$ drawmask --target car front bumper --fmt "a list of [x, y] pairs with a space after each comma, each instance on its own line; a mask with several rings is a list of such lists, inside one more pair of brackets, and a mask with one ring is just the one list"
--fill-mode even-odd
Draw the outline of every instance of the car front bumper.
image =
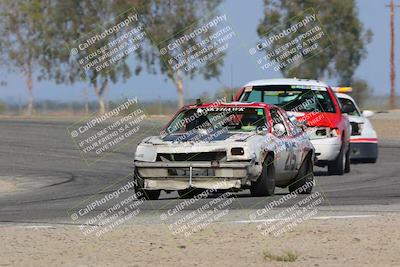
[[340, 152], [341, 146], [341, 139], [338, 137], [331, 137], [329, 138], [311, 139], [311, 142], [315, 148], [315, 152], [318, 161], [332, 161], [336, 159]]
[[366, 143], [360, 142], [350, 142], [350, 158], [353, 160], [374, 159], [378, 158], [378, 144], [376, 143], [364, 142]]
[[262, 168], [252, 162], [221, 162], [217, 163], [209, 162], [190, 162], [186, 161], [180, 162], [136, 162], [134, 163], [138, 176], [144, 180], [144, 189], [154, 190], [158, 189], [171, 190], [180, 190], [189, 188], [220, 189], [241, 188], [246, 185], [250, 185], [250, 179], [258, 176]]

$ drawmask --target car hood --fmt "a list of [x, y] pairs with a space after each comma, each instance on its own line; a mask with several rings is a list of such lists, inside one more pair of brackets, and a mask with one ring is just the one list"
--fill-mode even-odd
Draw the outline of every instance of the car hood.
[[350, 122], [361, 123], [365, 123], [366, 119], [362, 117], [358, 116], [349, 116], [349, 120]]
[[[275, 143], [271, 134], [263, 135], [254, 132], [244, 133], [238, 133], [227, 132], [220, 134], [216, 134], [200, 135], [197, 140], [192, 137], [185, 136], [185, 134], [175, 134], [163, 136], [152, 136], [144, 139], [137, 147], [135, 155], [135, 160], [142, 161], [154, 162], [158, 153], [192, 153], [215, 152], [227, 152], [227, 160], [246, 160], [255, 158], [260, 155], [260, 151], [266, 148], [270, 142]], [[244, 154], [235, 156], [230, 154], [230, 150], [234, 147], [240, 147], [244, 149]]]
[[202, 133], [198, 132], [191, 134], [187, 133], [177, 134], [171, 134], [164, 136], [152, 136], [144, 140], [145, 143], [156, 145], [172, 144], [193, 143], [222, 143], [243, 142], [247, 141], [250, 137], [258, 135], [255, 132], [243, 133], [223, 132], [213, 131], [215, 132]]
[[338, 124], [341, 119], [341, 114], [322, 112], [287, 112], [289, 116], [294, 116], [298, 121], [303, 122], [301, 121], [306, 121], [306, 125], [310, 127], [329, 127], [334, 128]]

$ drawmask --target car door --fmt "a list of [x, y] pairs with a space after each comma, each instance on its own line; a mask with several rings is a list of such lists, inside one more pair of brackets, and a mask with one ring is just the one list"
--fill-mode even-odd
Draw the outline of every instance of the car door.
[[284, 117], [287, 124], [288, 124], [289, 130], [288, 140], [291, 144], [293, 151], [290, 162], [292, 163], [288, 167], [293, 176], [296, 176], [299, 169], [306, 155], [308, 150], [306, 148], [307, 144], [309, 143], [308, 138], [305, 132], [290, 119], [288, 114], [284, 110], [279, 110]]
[[301, 153], [302, 151], [298, 140], [300, 132], [295, 129], [294, 125], [290, 121], [286, 112], [282, 109], [278, 109], [278, 113], [282, 118], [284, 124], [287, 129], [287, 133], [282, 140], [287, 143], [288, 151], [288, 155], [285, 162], [285, 170], [289, 178], [293, 178], [297, 174], [298, 164], [301, 159]]
[[295, 151], [295, 146], [294, 146], [291, 134], [292, 134], [286, 116], [284, 116], [282, 111], [277, 108], [271, 108], [270, 110], [271, 120], [270, 125], [274, 128], [278, 124], [282, 124], [285, 129], [283, 133], [277, 133], [273, 131], [274, 139], [276, 145], [274, 150], [276, 157], [275, 165], [276, 167], [276, 175], [277, 179], [285, 181], [292, 179], [295, 172], [296, 166], [297, 158]]

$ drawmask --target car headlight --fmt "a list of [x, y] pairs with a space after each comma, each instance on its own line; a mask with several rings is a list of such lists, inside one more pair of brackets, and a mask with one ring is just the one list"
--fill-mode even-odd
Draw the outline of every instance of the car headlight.
[[325, 138], [336, 137], [340, 136], [340, 130], [337, 128], [322, 127], [312, 128], [314, 127], [309, 127], [308, 129], [307, 127], [307, 132], [311, 140], [312, 139]]
[[244, 155], [244, 149], [241, 147], [235, 147], [231, 149], [231, 154], [234, 155]]
[[156, 161], [157, 153], [156, 149], [155, 148], [154, 146], [155, 145], [142, 143], [137, 146], [134, 158], [135, 161], [139, 161], [154, 162]]
[[359, 123], [353, 122], [351, 123], [352, 129], [351, 135], [353, 136], [356, 135], [361, 135], [363, 127], [363, 123]]
[[328, 128], [329, 130], [327, 136], [330, 137], [336, 137], [340, 136], [340, 130], [337, 128]]

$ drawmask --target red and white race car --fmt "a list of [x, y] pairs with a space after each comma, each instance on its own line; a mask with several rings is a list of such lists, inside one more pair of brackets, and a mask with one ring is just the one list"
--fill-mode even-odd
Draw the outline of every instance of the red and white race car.
[[328, 173], [340, 175], [350, 171], [350, 151], [349, 146], [350, 142], [351, 126], [346, 111], [341, 112], [341, 107], [332, 89], [326, 84], [320, 81], [299, 79], [270, 79], [253, 81], [246, 84], [235, 96], [235, 101], [246, 102], [259, 102], [276, 105], [282, 108], [295, 118], [300, 122], [304, 122], [310, 139], [316, 150], [317, 161], [316, 166], [328, 166]]

